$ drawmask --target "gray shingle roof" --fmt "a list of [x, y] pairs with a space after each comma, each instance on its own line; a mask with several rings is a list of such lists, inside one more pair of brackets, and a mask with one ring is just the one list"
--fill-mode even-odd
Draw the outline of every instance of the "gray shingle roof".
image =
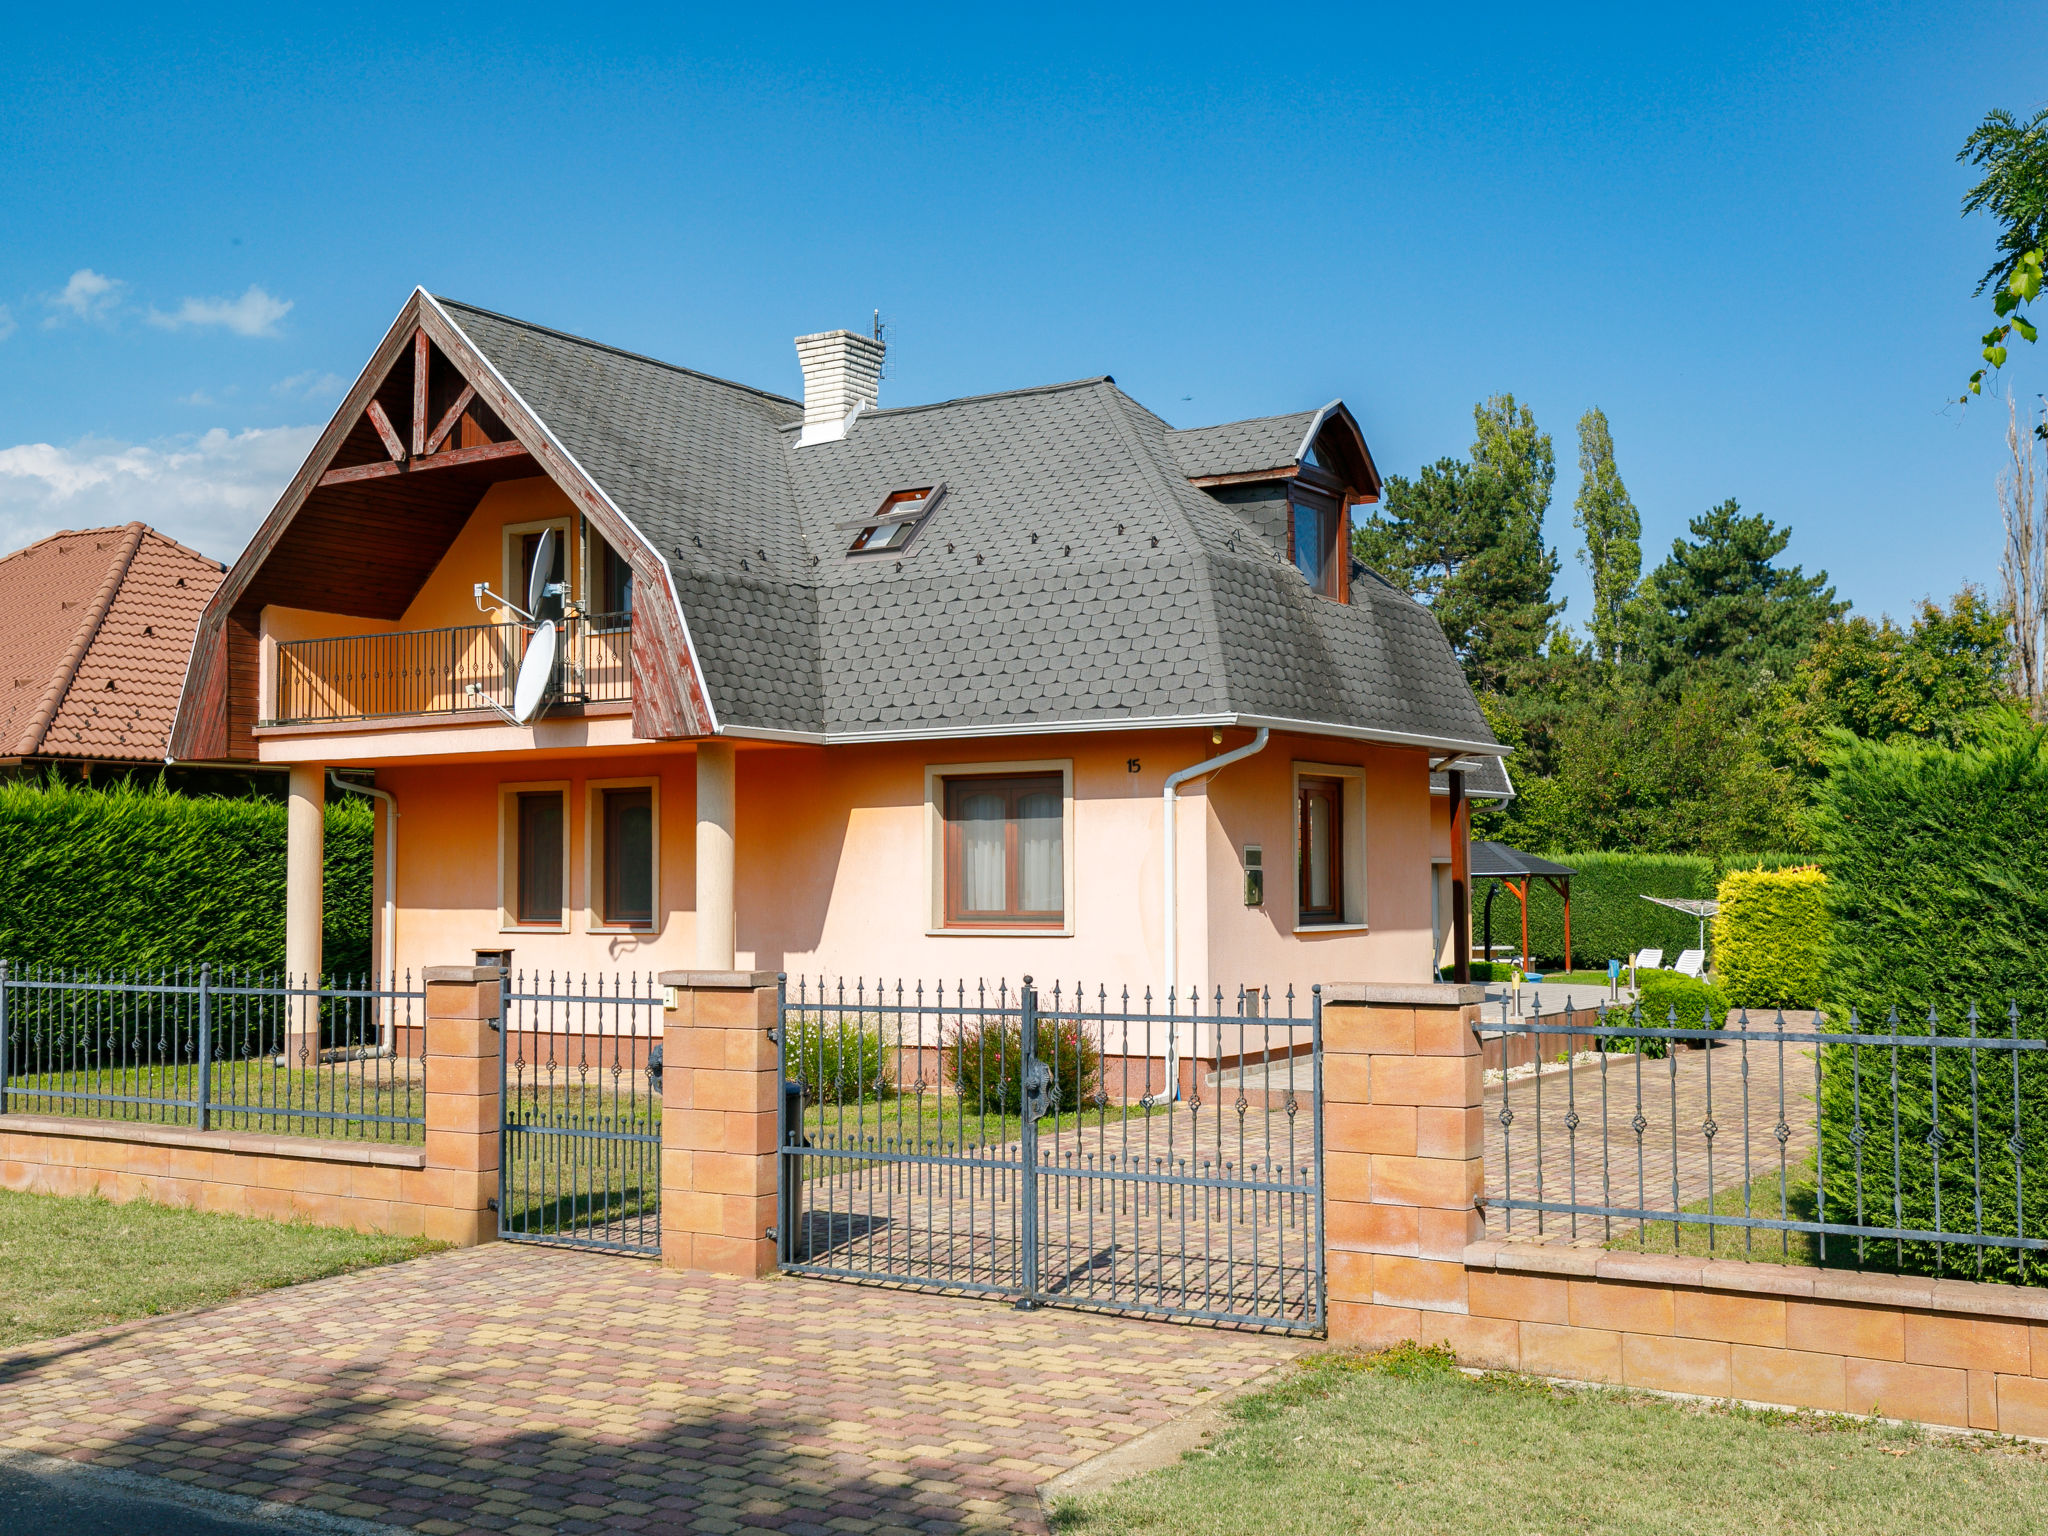
[[[1097, 721], [1249, 715], [1437, 741], [1493, 741], [1438, 627], [1423, 608], [1381, 583], [1358, 581], [1350, 606], [1314, 597], [1252, 505], [1238, 509], [1190, 485], [1186, 440], [1103, 378], [859, 415], [841, 440], [798, 447], [796, 402], [443, 300], [441, 304], [667, 562], [721, 727], [841, 736], [939, 734]], [[892, 491], [944, 482], [948, 493], [902, 555], [847, 559], [852, 528]], [[1277, 441], [1290, 421], [1296, 445], [1313, 412], [1244, 424], [1243, 442]]]
[[1293, 466], [1303, 437], [1317, 412], [1306, 411], [1173, 432], [1173, 446], [1183, 473], [1190, 478], [1247, 473]]
[[[1494, 757], [1468, 759], [1459, 765], [1465, 773], [1467, 797], [1473, 799], [1508, 799], [1517, 796], [1504, 760]], [[1448, 794], [1448, 770], [1440, 770], [1431, 774], [1432, 793]]]

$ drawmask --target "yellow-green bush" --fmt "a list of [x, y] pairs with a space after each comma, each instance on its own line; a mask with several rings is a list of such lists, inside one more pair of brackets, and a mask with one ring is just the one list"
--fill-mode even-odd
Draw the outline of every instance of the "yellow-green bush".
[[1815, 868], [1733, 870], [1723, 877], [1716, 892], [1720, 910], [1713, 925], [1715, 974], [1733, 1006], [1748, 1008], [1814, 1007], [1820, 999], [1824, 974], [1824, 951], [1830, 934], [1823, 872]]

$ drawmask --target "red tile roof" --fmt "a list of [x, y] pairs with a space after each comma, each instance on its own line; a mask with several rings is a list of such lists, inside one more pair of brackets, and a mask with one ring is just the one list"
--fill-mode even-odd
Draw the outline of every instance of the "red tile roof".
[[53, 757], [153, 762], [163, 759], [198, 615], [224, 575], [221, 565], [136, 522], [120, 527], [61, 532], [0, 560], [0, 757]]

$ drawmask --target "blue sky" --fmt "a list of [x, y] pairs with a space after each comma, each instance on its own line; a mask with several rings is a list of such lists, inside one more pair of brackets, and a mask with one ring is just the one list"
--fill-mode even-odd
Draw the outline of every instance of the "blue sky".
[[[883, 8], [663, 10], [349, 6], [320, 17], [291, 8], [15, 17], [0, 56], [0, 548], [64, 527], [140, 516], [225, 558], [238, 551], [413, 284], [786, 393], [799, 388], [791, 336], [885, 315], [892, 345], [883, 402], [903, 404], [1105, 372], [1179, 426], [1348, 400], [1389, 473], [1468, 448], [1474, 400], [1507, 389], [1532, 404], [1561, 461], [1548, 535], [1564, 556], [1570, 619], [1584, 619], [1587, 589], [1571, 517], [1579, 414], [1605, 408], [1653, 564], [1688, 517], [1729, 495], [1796, 529], [1791, 555], [1873, 613], [1995, 577], [2003, 408], [1953, 406], [1987, 309], [1970, 295], [1993, 232], [1960, 219], [1957, 144], [1990, 105], [2033, 109], [2048, 93], [2048, 23], [2021, 5], [1777, 6], [1746, 8]], [[2020, 391], [2048, 388], [2048, 359], [2022, 358], [2007, 374]]]

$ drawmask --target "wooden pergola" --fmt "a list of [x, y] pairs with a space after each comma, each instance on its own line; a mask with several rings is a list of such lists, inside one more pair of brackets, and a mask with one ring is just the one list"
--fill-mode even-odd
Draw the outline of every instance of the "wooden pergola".
[[1570, 879], [1576, 870], [1498, 842], [1476, 840], [1471, 844], [1470, 867], [1471, 880], [1490, 879], [1496, 883], [1489, 888], [1483, 911], [1483, 940], [1487, 957], [1491, 959], [1491, 905], [1498, 888], [1505, 887], [1516, 896], [1521, 910], [1521, 941], [1518, 953], [1525, 961], [1529, 953], [1528, 922], [1528, 902], [1531, 880], [1541, 880], [1560, 893], [1564, 906], [1564, 955], [1566, 971], [1572, 969], [1570, 914]]

